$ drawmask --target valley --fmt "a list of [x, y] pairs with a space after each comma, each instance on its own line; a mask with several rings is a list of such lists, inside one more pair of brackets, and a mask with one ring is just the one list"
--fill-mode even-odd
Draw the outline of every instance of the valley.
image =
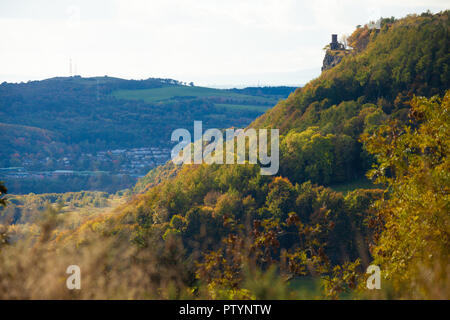
[[4, 83], [0, 85], [0, 143], [5, 146], [0, 152], [0, 178], [8, 184], [11, 193], [38, 193], [89, 190], [100, 190], [112, 192], [131, 187], [151, 169], [168, 161], [173, 144], [170, 140], [170, 133], [181, 126], [190, 129], [194, 120], [202, 120], [207, 128], [212, 126], [221, 128], [244, 127], [295, 89], [291, 87], [270, 87], [235, 89], [216, 89], [189, 85], [170, 79], [127, 80], [108, 77], [85, 78], [74, 76], [18, 84]]

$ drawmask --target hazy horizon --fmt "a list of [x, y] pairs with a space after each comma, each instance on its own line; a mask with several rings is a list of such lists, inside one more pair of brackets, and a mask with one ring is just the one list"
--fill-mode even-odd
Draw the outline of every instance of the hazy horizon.
[[3, 31], [3, 39], [0, 43], [0, 82], [23, 82], [60, 76], [79, 75], [86, 77], [107, 75], [127, 79], [170, 78], [203, 86], [216, 87], [230, 87], [278, 85], [299, 86], [320, 75], [320, 70], [324, 54], [322, 49], [330, 40], [331, 34], [350, 34], [356, 26], [383, 17], [402, 17], [409, 13], [436, 12], [446, 9], [447, 1], [440, 0], [424, 1], [387, 0], [379, 1], [366, 1], [328, 0], [311, 2], [295, 1], [257, 1], [257, 6], [251, 1], [140, 1], [127, 2], [122, 0], [90, 2], [85, 0], [50, 2], [46, 0], [35, 2], [20, 0], [16, 1], [6, 1], [0, 4], [0, 26]]

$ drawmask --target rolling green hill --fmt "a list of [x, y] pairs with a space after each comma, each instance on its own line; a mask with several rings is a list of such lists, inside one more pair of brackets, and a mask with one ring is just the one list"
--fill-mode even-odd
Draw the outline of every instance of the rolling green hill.
[[147, 89], [137, 90], [121, 90], [115, 91], [111, 94], [119, 99], [127, 99], [142, 100], [146, 102], [160, 102], [176, 100], [180, 98], [220, 98], [252, 102], [256, 101], [261, 103], [268, 104], [275, 102], [276, 104], [276, 99], [248, 95], [236, 93], [225, 90], [204, 87], [192, 86], [170, 86], [170, 87]]
[[285, 96], [279, 94], [271, 95], [264, 95], [264, 91], [257, 95], [253, 95], [238, 93], [228, 90], [224, 90], [204, 87], [192, 86], [170, 86], [171, 87], [135, 90], [118, 90], [111, 93], [116, 99], [135, 100], [141, 100], [150, 103], [168, 103], [180, 100], [207, 99], [212, 101], [217, 110], [222, 110], [225, 114], [228, 111], [265, 112]]
[[[10, 187], [11, 193], [68, 191], [67, 186], [74, 186], [73, 190], [102, 188], [101, 190], [115, 191], [125, 186], [131, 187], [137, 176], [144, 175], [148, 170], [168, 157], [172, 143], [170, 139], [171, 132], [178, 128], [192, 129], [194, 120], [203, 121], [204, 128], [244, 127], [282, 98], [286, 97], [294, 88], [282, 87], [249, 88], [246, 94], [238, 92], [246, 89], [224, 90], [184, 85], [176, 80], [166, 79], [129, 80], [107, 77], [84, 78], [77, 76], [68, 78], [60, 77], [18, 84], [6, 83], [0, 84], [0, 128], [4, 147], [0, 151], [0, 168], [11, 167], [24, 167], [33, 176], [46, 177], [51, 171], [60, 170], [87, 171], [105, 171], [117, 176], [112, 180], [108, 178], [102, 183], [95, 182], [96, 177], [59, 178], [68, 182], [52, 181], [46, 184], [44, 191], [38, 187], [34, 178], [16, 179], [19, 174], [2, 177]], [[139, 152], [154, 154], [154, 158], [142, 156], [140, 160], [134, 158], [133, 153], [137, 156]], [[115, 149], [122, 153], [129, 152], [130, 156], [110, 156]], [[147, 148], [141, 152], [131, 149]], [[65, 188], [57, 189], [62, 182]], [[124, 181], [123, 175], [129, 176]]]

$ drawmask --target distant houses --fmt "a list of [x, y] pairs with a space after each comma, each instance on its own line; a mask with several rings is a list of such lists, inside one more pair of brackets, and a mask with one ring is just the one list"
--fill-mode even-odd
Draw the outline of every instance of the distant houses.
[[69, 176], [74, 174], [74, 171], [72, 170], [57, 170], [53, 171], [54, 175], [57, 176]]
[[[104, 170], [88, 170], [80, 171], [72, 170], [75, 160], [73, 155], [65, 155], [60, 158], [54, 158], [52, 159], [48, 157], [40, 159], [22, 159], [23, 167], [14, 167], [0, 168], [0, 178], [18, 179], [29, 178], [57, 177], [78, 176], [96, 176], [102, 174], [113, 174], [135, 176], [144, 176], [151, 168], [166, 163], [170, 158], [170, 151], [168, 148], [152, 147], [140, 147], [142, 148], [123, 149], [119, 149], [100, 151], [94, 154], [88, 153], [84, 153], [77, 157], [76, 161], [86, 161], [89, 163], [97, 163], [96, 167], [100, 169], [105, 168]], [[56, 170], [50, 170], [46, 165], [50, 162], [55, 163]], [[119, 166], [112, 167], [110, 163], [119, 164]], [[42, 170], [35, 169], [41, 166]], [[34, 167], [34, 170], [29, 169]]]

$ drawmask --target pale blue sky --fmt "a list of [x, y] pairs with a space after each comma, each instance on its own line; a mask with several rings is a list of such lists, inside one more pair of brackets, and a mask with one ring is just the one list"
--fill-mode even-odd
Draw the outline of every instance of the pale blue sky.
[[70, 60], [72, 60], [72, 72], [85, 76], [105, 75], [137, 79], [152, 77], [172, 78], [184, 81], [192, 81], [200, 85], [232, 86], [249, 85], [297, 85], [302, 84], [319, 75], [323, 56], [322, 48], [330, 41], [331, 33], [350, 34], [356, 25], [387, 16], [402, 17], [409, 13], [420, 13], [428, 9], [435, 13], [449, 8], [450, 0], [380, 0], [362, 1], [328, 0], [299, 1], [287, 0], [194, 0], [125, 0], [105, 1], [85, 0], [33, 1], [15, 0], [9, 1], [1, 0], [0, 5], [0, 81], [22, 81], [69, 75]]

